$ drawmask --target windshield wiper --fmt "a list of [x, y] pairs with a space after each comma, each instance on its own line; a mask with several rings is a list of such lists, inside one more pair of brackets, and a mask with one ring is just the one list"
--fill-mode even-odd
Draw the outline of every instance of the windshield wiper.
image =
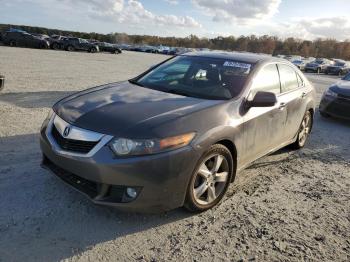
[[145, 86], [143, 85], [137, 81], [132, 79], [127, 81], [129, 81], [129, 83], [133, 84], [143, 87]]

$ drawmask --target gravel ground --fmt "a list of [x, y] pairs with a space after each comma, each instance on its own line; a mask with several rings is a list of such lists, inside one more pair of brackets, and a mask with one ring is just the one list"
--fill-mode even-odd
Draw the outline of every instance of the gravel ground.
[[[104, 83], [128, 79], [165, 58], [165, 56], [128, 52], [119, 55], [79, 53], [0, 47], [0, 74], [6, 75], [6, 87], [0, 94], [0, 261], [166, 261], [170, 260], [185, 261], [350, 261], [350, 124], [330, 119], [323, 119], [317, 114], [311, 139], [305, 149], [298, 151], [283, 150], [261, 159], [239, 174], [220, 205], [205, 213], [191, 214], [179, 209], [167, 213], [150, 215], [121, 212], [111, 208], [95, 206], [83, 196], [61, 182], [39, 166], [41, 158], [38, 142], [38, 130], [50, 107], [58, 99], [73, 92]], [[337, 79], [331, 77], [307, 75], [316, 86], [320, 98], [324, 89]]]

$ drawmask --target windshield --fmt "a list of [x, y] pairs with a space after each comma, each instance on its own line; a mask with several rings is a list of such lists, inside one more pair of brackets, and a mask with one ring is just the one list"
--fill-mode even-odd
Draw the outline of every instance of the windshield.
[[304, 62], [300, 60], [296, 60], [292, 62], [295, 64], [302, 64]]
[[325, 62], [322, 60], [316, 60], [315, 63], [319, 64], [323, 64]]
[[253, 66], [252, 64], [230, 60], [213, 58], [190, 56], [179, 56], [159, 66], [139, 79], [136, 84], [149, 88], [171, 93], [207, 99], [229, 99], [237, 96], [242, 90], [249, 74]]

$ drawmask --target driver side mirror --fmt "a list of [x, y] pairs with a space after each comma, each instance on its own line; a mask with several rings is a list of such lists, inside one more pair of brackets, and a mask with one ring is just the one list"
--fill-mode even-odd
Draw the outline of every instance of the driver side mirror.
[[271, 107], [277, 104], [277, 98], [275, 94], [271, 92], [258, 91], [255, 95], [252, 101], [247, 101], [247, 106], [248, 108], [255, 107]]

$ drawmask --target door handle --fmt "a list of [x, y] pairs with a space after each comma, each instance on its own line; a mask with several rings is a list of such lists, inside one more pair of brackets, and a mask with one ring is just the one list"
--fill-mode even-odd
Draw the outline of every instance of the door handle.
[[304, 91], [301, 96], [301, 98], [303, 98], [304, 99], [307, 95], [306, 91], [305, 93]]
[[282, 102], [281, 104], [280, 102], [279, 109], [282, 110], [286, 107], [286, 104]]

